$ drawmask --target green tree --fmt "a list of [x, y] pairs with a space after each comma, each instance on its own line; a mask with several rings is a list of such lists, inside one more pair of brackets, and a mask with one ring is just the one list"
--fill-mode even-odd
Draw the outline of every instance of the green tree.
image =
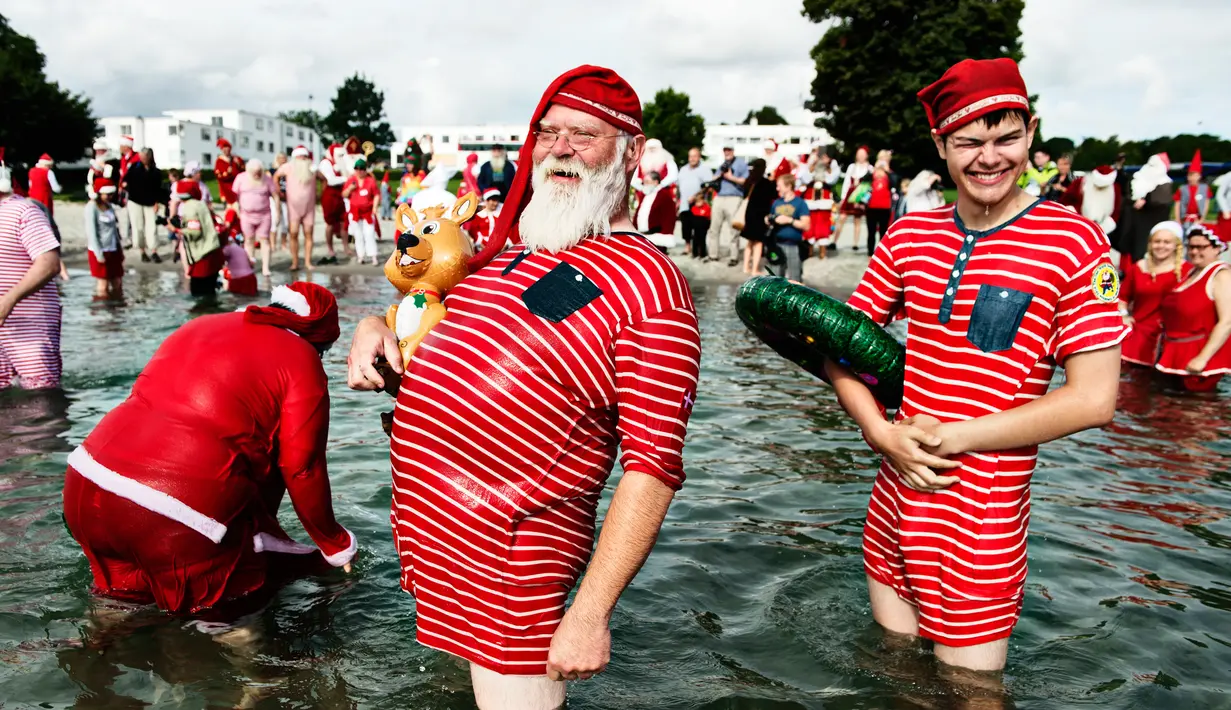
[[57, 83], [48, 80], [44, 72], [45, 60], [34, 40], [13, 30], [4, 16], [0, 15], [0, 131], [0, 146], [5, 146], [5, 161], [9, 164], [33, 164], [44, 151], [60, 161], [75, 161], [84, 157], [99, 131], [89, 99], [64, 89]]
[[322, 120], [325, 133], [332, 141], [341, 142], [352, 134], [362, 141], [371, 141], [378, 149], [387, 148], [396, 140], [384, 113], [384, 94], [376, 89], [376, 85], [358, 73], [344, 81], [333, 98], [331, 112]]
[[678, 161], [682, 161], [691, 147], [701, 147], [705, 134], [704, 118], [691, 112], [689, 96], [685, 93], [676, 91], [670, 87], [656, 92], [653, 100], [643, 107], [643, 121], [646, 137], [659, 139], [663, 145]]
[[787, 119], [781, 115], [775, 107], [771, 106], [765, 106], [758, 110], [750, 110], [741, 125], [750, 125], [754, 118], [758, 125], [788, 125]]
[[298, 110], [296, 111], [286, 111], [279, 114], [281, 119], [309, 129], [318, 134], [323, 140], [327, 138], [327, 134], [324, 122], [324, 118], [317, 112], [313, 110]]
[[803, 14], [814, 22], [833, 22], [811, 53], [817, 69], [809, 108], [824, 115], [817, 122], [847, 148], [861, 144], [895, 150], [894, 168], [901, 172], [940, 165], [923, 110], [915, 96], [918, 91], [940, 77], [951, 65], [965, 58], [986, 59], [1006, 56], [1019, 61], [1022, 56], [1019, 25], [1025, 0], [803, 0]]

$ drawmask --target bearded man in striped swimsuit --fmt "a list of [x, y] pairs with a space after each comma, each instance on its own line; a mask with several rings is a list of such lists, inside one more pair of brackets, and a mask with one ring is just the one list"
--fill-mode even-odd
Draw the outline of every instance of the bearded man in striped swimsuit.
[[[402, 378], [392, 431], [393, 526], [405, 590], [416, 596], [418, 641], [469, 661], [478, 707], [544, 710], [563, 705], [565, 680], [587, 679], [605, 668], [610, 654], [609, 620], [617, 600], [649, 554], [674, 493], [683, 483], [682, 450], [686, 424], [695, 398], [700, 352], [696, 316], [687, 283], [673, 263], [633, 228], [628, 209], [629, 180], [645, 149], [640, 102], [629, 84], [609, 69], [584, 65], [561, 76], [547, 89], [533, 117], [517, 174], [492, 237], [465, 279], [444, 300], [449, 314], [419, 345]], [[374, 365], [380, 355], [401, 373], [396, 338], [380, 316], [358, 325], [349, 358], [351, 387], [377, 390], [386, 384]], [[597, 504], [619, 447], [623, 472], [591, 561]], [[564, 601], [588, 564], [585, 577], [568, 611]]]
[[[893, 423], [886, 422], [868, 389], [846, 369], [828, 364], [840, 400], [884, 459], [873, 488], [862, 547], [874, 618], [885, 630], [931, 640], [941, 663], [978, 671], [999, 671], [1005, 664], [1008, 639], [1019, 617], [1024, 589], [1031, 478], [1039, 444], [1110, 422], [1115, 411], [1121, 341], [1127, 333], [1117, 313], [1118, 274], [1109, 259], [1109, 241], [1097, 225], [1059, 205], [1038, 200], [1017, 187], [1037, 125], [1018, 68], [1011, 59], [960, 62], [918, 94], [931, 123], [933, 140], [959, 190], [956, 205], [910, 214], [896, 221], [875, 253], [850, 303], [884, 326], [902, 311], [908, 320], [904, 399]], [[1066, 368], [1065, 384], [1048, 392], [1055, 366]]]

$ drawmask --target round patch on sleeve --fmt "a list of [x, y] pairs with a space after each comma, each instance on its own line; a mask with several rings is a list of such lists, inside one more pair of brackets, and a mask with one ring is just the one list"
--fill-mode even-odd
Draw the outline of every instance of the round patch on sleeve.
[[1109, 263], [1099, 264], [1093, 272], [1092, 279], [1092, 289], [1097, 300], [1103, 303], [1111, 303], [1117, 300], [1119, 292], [1119, 278], [1117, 270]]

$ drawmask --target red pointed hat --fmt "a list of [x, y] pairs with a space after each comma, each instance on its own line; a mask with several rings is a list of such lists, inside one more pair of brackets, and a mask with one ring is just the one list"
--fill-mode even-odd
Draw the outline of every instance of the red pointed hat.
[[227, 147], [231, 147], [231, 143], [227, 139], [219, 137], [216, 142], [216, 146], [220, 148]]
[[1191, 162], [1188, 168], [1188, 173], [1202, 173], [1202, 162], [1200, 149], [1197, 149]]
[[335, 297], [327, 288], [311, 282], [294, 282], [288, 285], [275, 286], [271, 295], [271, 306], [249, 306], [245, 313], [245, 322], [272, 325], [290, 330], [319, 348], [328, 348], [340, 337], [337, 303]]
[[634, 136], [643, 135], [641, 102], [633, 88], [613, 70], [591, 65], [583, 65], [564, 73], [553, 81], [545, 91], [531, 118], [525, 142], [519, 153], [520, 166], [516, 173], [491, 239], [480, 253], [474, 256], [469, 263], [471, 273], [480, 269], [497, 256], [514, 233], [517, 221], [532, 195], [533, 152], [538, 124], [553, 103], [584, 112]]
[[922, 103], [932, 129], [941, 135], [949, 134], [993, 111], [1005, 109], [1020, 109], [1029, 113], [1030, 109], [1027, 91], [1016, 62], [1006, 57], [988, 60], [966, 59], [948, 69], [940, 79], [917, 93], [917, 97]]

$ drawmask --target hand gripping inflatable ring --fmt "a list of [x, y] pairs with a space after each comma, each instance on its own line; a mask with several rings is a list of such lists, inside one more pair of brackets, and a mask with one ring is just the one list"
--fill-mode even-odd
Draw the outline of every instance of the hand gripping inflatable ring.
[[825, 294], [779, 277], [762, 276], [750, 279], [741, 286], [736, 298], [736, 311], [743, 323], [756, 335], [779, 354], [821, 379], [828, 381], [824, 369], [824, 359], [830, 359], [849, 368], [863, 379], [879, 402], [888, 409], [900, 407], [903, 394], [905, 351], [904, 346], [864, 314]]

